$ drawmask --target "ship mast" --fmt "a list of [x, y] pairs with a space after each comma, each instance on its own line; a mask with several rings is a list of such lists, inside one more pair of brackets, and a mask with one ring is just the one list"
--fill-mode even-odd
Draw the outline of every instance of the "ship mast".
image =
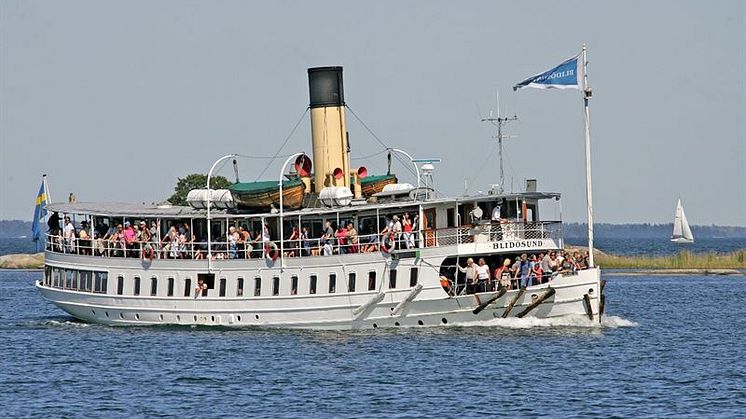
[[499, 173], [499, 181], [497, 193], [501, 195], [504, 191], [504, 174], [503, 151], [503, 139], [511, 138], [515, 138], [515, 136], [503, 135], [502, 130], [503, 125], [509, 122], [518, 120], [517, 115], [510, 117], [505, 117], [500, 115], [499, 90], [497, 92], [497, 116], [493, 116], [492, 110], [490, 113], [490, 117], [480, 119], [483, 122], [489, 122], [497, 128], [496, 136], [498, 143]]

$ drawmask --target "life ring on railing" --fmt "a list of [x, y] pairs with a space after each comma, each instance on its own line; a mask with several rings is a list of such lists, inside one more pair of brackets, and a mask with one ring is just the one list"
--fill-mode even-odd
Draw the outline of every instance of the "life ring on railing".
[[393, 234], [387, 234], [382, 238], [381, 245], [381, 251], [384, 253], [388, 253], [393, 249], [394, 245], [394, 243]]
[[264, 250], [266, 259], [271, 259], [274, 263], [279, 256], [279, 251], [277, 245], [273, 242], [268, 242], [265, 246]]
[[154, 249], [152, 245], [146, 244], [142, 249], [141, 253], [141, 257], [144, 259], [148, 259], [152, 261], [155, 257], [155, 253]]

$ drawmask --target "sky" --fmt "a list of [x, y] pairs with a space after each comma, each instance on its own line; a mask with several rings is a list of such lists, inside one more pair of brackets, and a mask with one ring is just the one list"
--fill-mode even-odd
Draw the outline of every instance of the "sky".
[[[60, 201], [73, 191], [80, 201], [159, 202], [171, 195], [177, 178], [196, 172], [206, 173], [218, 157], [233, 152], [253, 157], [239, 159], [241, 180], [254, 180], [269, 163], [264, 179], [274, 179], [284, 159], [270, 160], [261, 157], [311, 151], [307, 75], [309, 66], [343, 65], [346, 102], [365, 125], [348, 112], [353, 165], [366, 165], [372, 174], [386, 171], [385, 154], [362, 159], [380, 152], [384, 144], [406, 150], [416, 158], [441, 158], [434, 175], [438, 191], [453, 195], [483, 191], [498, 180], [495, 128], [479, 120], [496, 108], [496, 90], [500, 92], [501, 113], [519, 118], [505, 127], [506, 188], [519, 191], [528, 177], [538, 179], [538, 190], [563, 193], [563, 218], [567, 221], [585, 221], [583, 106], [577, 90], [510, 89], [515, 83], [554, 66], [588, 46], [588, 77], [594, 93], [590, 103], [594, 215], [596, 223], [672, 222], [677, 198], [681, 198], [691, 225], [746, 225], [746, 1], [463, 1], [310, 1], [19, 1], [0, 1], [0, 219], [31, 219], [42, 174], [46, 172], [53, 201]], [[397, 161], [392, 169], [407, 183], [416, 181]], [[280, 147], [299, 120], [301, 124], [280, 151]], [[231, 167], [223, 167], [219, 173], [232, 178]]]

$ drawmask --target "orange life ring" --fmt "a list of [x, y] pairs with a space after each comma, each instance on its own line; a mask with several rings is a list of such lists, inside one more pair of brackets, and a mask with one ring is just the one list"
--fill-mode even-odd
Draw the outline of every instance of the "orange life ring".
[[274, 242], [270, 242], [265, 245], [265, 257], [272, 260], [273, 262], [276, 261], [279, 256], [279, 251], [276, 244]]
[[394, 246], [393, 233], [387, 235], [383, 237], [381, 244], [381, 251], [385, 253], [389, 253], [393, 247]]
[[155, 253], [154, 249], [152, 245], [147, 245], [142, 247], [141, 256], [144, 259], [148, 259], [152, 261], [155, 257]]

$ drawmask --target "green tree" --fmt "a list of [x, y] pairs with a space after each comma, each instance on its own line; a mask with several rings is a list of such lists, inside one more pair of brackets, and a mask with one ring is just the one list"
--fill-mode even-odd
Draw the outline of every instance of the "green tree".
[[[207, 175], [195, 173], [189, 175], [184, 178], [178, 178], [178, 182], [174, 189], [175, 193], [167, 200], [173, 205], [187, 205], [186, 200], [188, 193], [193, 189], [205, 189], [206, 187]], [[212, 176], [210, 185], [211, 189], [224, 189], [233, 184], [228, 179], [223, 176]]]

